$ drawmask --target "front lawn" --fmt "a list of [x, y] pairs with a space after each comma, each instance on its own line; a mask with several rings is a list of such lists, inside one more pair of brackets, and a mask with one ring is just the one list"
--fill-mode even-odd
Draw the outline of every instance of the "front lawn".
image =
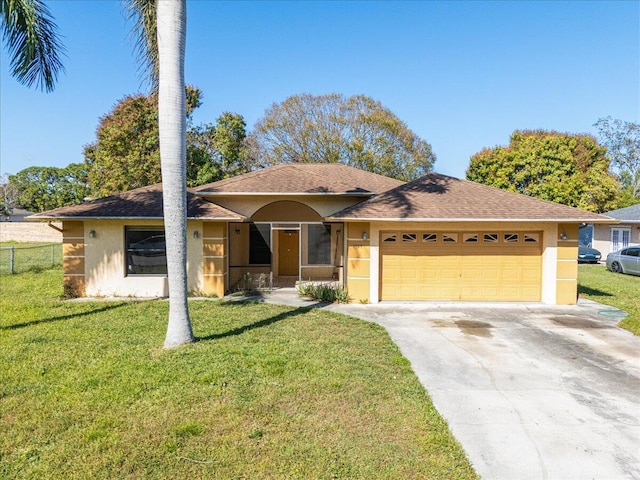
[[628, 330], [636, 335], [640, 335], [640, 277], [613, 273], [607, 270], [605, 266], [599, 265], [579, 265], [578, 283], [579, 293], [583, 297], [624, 310], [630, 315], [620, 321], [619, 326]]
[[431, 478], [461, 479], [476, 478], [474, 471], [397, 347], [380, 326], [330, 312], [252, 303], [191, 301], [191, 310], [198, 343], [168, 351], [161, 349], [166, 326], [167, 301], [81, 302], [62, 301], [61, 269], [48, 270], [0, 277], [0, 478], [373, 478]]

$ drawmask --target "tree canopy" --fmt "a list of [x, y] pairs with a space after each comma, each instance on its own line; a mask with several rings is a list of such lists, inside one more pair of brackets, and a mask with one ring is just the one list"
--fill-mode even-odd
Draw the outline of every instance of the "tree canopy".
[[539, 130], [537, 131], [515, 131], [511, 136], [509, 145], [485, 149], [472, 156], [466, 175], [467, 179], [499, 188], [595, 212], [604, 212], [618, 207], [617, 201], [620, 189], [615, 177], [609, 173], [609, 161], [604, 147], [600, 146], [592, 136]]
[[[84, 150], [85, 159], [89, 167], [89, 180], [93, 197], [99, 197], [161, 182], [157, 95], [127, 95], [117, 103], [112, 110], [100, 119], [95, 142], [86, 146]], [[246, 159], [244, 144], [246, 134], [244, 120], [241, 115], [225, 112], [218, 117], [217, 123], [189, 128], [187, 132], [187, 185], [194, 186], [215, 181], [229, 176], [248, 171], [244, 164]], [[191, 120], [192, 112], [202, 104], [202, 92], [194, 87], [186, 87], [187, 119]]]
[[601, 144], [605, 145], [610, 158], [613, 171], [619, 175], [622, 187], [630, 196], [635, 197], [636, 203], [640, 200], [640, 124], [607, 117], [598, 120], [594, 125], [598, 130], [598, 137]]
[[431, 171], [436, 158], [429, 144], [414, 133], [397, 117], [379, 102], [364, 95], [347, 97], [336, 93], [318, 96], [304, 94], [291, 96], [281, 103], [272, 105], [258, 122], [249, 139], [251, 155], [258, 167], [290, 162], [311, 163], [342, 163], [369, 171], [404, 180], [417, 178]]
[[217, 119], [215, 124], [210, 124], [190, 128], [187, 132], [187, 185], [192, 186], [202, 185], [247, 172], [252, 168], [247, 155], [245, 140], [246, 136], [246, 123], [241, 115], [229, 112], [223, 112]]
[[72, 163], [65, 167], [29, 167], [9, 177], [9, 185], [13, 187], [17, 193], [17, 204], [33, 212], [39, 212], [77, 203], [81, 203], [90, 192], [87, 180], [87, 166], [82, 163]]
[[125, 97], [117, 103], [113, 110], [101, 118], [97, 131], [97, 141], [84, 147], [84, 156], [89, 168], [89, 180], [92, 196], [99, 197], [161, 182], [159, 147], [157, 97], [139, 94]]

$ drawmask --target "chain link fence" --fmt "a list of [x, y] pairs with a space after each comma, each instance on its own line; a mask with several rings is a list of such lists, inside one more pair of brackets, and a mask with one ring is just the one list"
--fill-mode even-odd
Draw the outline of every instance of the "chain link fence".
[[52, 244], [11, 245], [4, 245], [0, 246], [0, 275], [6, 275], [25, 272], [30, 270], [50, 268], [62, 264], [62, 244], [58, 243]]

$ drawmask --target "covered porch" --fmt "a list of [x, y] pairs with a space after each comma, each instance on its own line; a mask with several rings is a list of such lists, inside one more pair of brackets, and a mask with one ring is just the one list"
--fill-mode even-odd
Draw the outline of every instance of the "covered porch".
[[229, 260], [229, 290], [233, 292], [250, 288], [290, 288], [301, 282], [335, 282], [340, 285], [344, 285], [344, 225], [340, 222], [323, 222], [318, 217], [318, 221], [281, 222], [273, 221], [232, 222], [228, 224]]

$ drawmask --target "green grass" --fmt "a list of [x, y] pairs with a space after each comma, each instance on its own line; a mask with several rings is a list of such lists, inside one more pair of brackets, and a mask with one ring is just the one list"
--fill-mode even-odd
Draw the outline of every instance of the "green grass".
[[191, 301], [191, 312], [197, 343], [168, 351], [161, 348], [166, 327], [167, 301], [99, 303], [62, 301], [62, 270], [56, 269], [0, 277], [0, 478], [283, 478], [386, 478], [465, 479], [477, 476], [402, 355], [380, 326], [329, 312], [263, 304], [214, 301]]
[[628, 330], [636, 335], [640, 335], [640, 277], [609, 272], [603, 265], [580, 265], [578, 278], [579, 294], [586, 298], [621, 309], [628, 313], [628, 317], [621, 320], [619, 326]]
[[[18, 242], [2, 242], [0, 245], [0, 275], [4, 275], [14, 273], [19, 273], [31, 270], [39, 270], [62, 264], [62, 243], [56, 243]], [[13, 252], [13, 271], [12, 273], [10, 265], [11, 251]]]

